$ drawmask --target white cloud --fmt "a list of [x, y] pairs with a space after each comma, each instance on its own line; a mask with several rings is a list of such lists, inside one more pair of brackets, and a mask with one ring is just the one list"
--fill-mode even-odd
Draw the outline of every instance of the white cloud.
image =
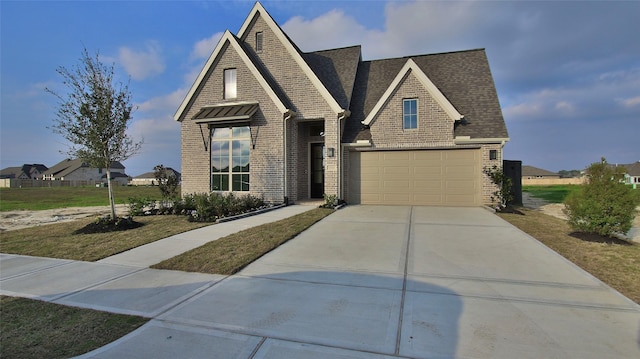
[[195, 60], [200, 59], [205, 59], [209, 57], [222, 37], [224, 32], [219, 32], [212, 35], [211, 37], [203, 39], [197, 42], [194, 46], [191, 55], [191, 59]]
[[183, 100], [187, 92], [187, 90], [183, 88], [179, 88], [171, 93], [153, 98], [152, 98], [137, 105], [139, 111], [146, 112], [152, 112], [154, 113], [170, 111], [175, 111]]
[[119, 49], [118, 60], [132, 78], [136, 80], [141, 80], [164, 72], [165, 66], [162, 56], [162, 51], [158, 41], [148, 41], [144, 50], [136, 50], [126, 47], [122, 47]]
[[622, 105], [629, 108], [633, 107], [640, 106], [640, 96], [636, 96], [636, 97], [622, 99], [618, 100]]

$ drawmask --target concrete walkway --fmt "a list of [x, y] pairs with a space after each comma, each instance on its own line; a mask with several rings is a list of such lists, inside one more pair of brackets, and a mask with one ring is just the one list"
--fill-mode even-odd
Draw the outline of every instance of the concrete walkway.
[[236, 275], [227, 277], [157, 270], [114, 263], [90, 263], [1, 255], [1, 293], [35, 296], [60, 303], [139, 314], [154, 318], [148, 324], [111, 344], [82, 356], [88, 358], [173, 358], [177, 357], [256, 358], [599, 358], [640, 358], [640, 307], [498, 217], [482, 208], [454, 208], [349, 206], [324, 219], [293, 240], [271, 252]]

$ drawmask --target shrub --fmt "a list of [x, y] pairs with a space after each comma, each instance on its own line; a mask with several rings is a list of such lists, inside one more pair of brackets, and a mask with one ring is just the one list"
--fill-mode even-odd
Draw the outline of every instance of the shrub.
[[153, 210], [155, 207], [155, 201], [148, 197], [128, 197], [129, 214], [132, 216], [139, 216], [144, 215], [147, 210]]
[[[224, 195], [217, 193], [209, 194], [195, 194], [190, 198], [186, 196], [183, 202], [189, 201], [193, 203], [194, 210], [190, 211], [190, 220], [196, 221], [213, 222], [220, 218], [241, 214], [264, 207], [266, 203], [260, 198], [249, 195], [238, 196], [232, 193]], [[181, 211], [185, 211], [182, 207], [184, 203], [181, 207]]]
[[639, 203], [638, 196], [634, 195], [633, 189], [622, 182], [624, 178], [624, 172], [622, 168], [609, 165], [603, 157], [601, 162], [591, 164], [587, 170], [587, 182], [580, 191], [572, 192], [564, 202], [565, 206], [564, 211], [573, 229], [580, 232], [594, 233], [605, 236], [612, 236], [616, 234], [625, 234], [630, 230]]
[[491, 194], [491, 200], [494, 205], [494, 207], [498, 212], [507, 207], [508, 203], [513, 199], [512, 188], [512, 179], [504, 174], [503, 169], [494, 164], [491, 168], [487, 167], [483, 168], [483, 173], [489, 177], [492, 182], [497, 186], [497, 190]]

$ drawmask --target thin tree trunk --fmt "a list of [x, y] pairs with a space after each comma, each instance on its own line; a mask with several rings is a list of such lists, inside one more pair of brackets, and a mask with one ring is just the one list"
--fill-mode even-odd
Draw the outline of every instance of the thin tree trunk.
[[108, 189], [109, 198], [111, 210], [111, 219], [114, 220], [116, 219], [115, 205], [114, 200], [112, 189], [111, 177], [110, 173], [110, 169], [108, 166], [106, 169], [106, 173]]

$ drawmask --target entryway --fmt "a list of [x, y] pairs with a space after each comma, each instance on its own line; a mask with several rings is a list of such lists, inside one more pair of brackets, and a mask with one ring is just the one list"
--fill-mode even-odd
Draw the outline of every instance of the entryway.
[[310, 143], [310, 198], [323, 198], [324, 192], [324, 143]]

